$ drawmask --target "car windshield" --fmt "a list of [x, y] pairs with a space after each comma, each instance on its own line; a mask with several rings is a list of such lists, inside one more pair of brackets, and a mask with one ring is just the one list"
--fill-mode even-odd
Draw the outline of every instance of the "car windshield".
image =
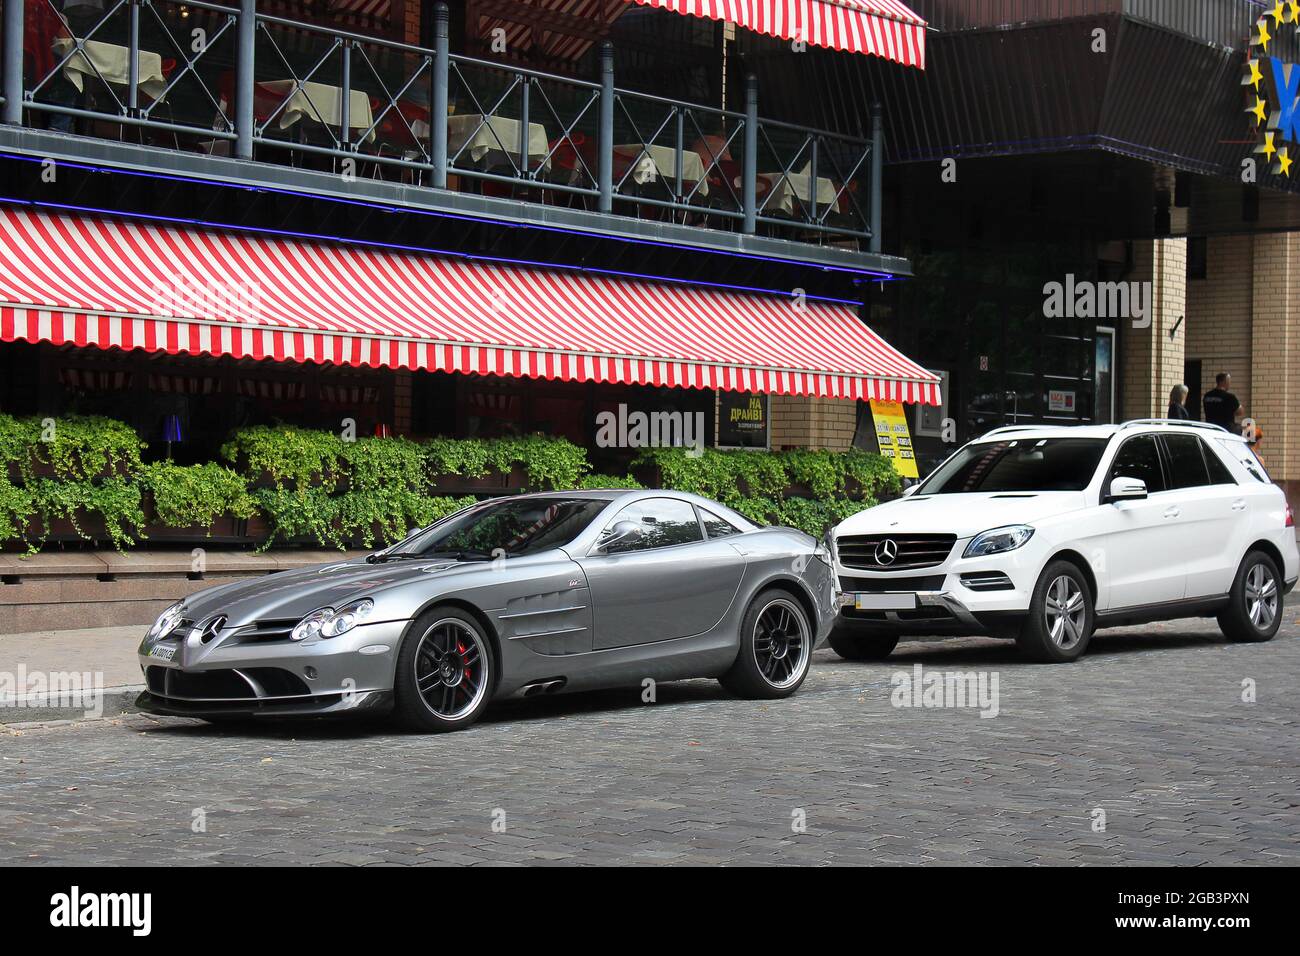
[[931, 475], [918, 490], [918, 495], [966, 493], [1082, 491], [1092, 478], [1106, 445], [1105, 439], [1062, 438], [1058, 439], [1023, 439], [971, 444], [961, 449]]
[[389, 558], [446, 556], [464, 559], [489, 559], [500, 556], [511, 557], [539, 552], [567, 544], [582, 532], [609, 504], [608, 500], [591, 498], [528, 497], [489, 501], [455, 514], [393, 547], [385, 556]]

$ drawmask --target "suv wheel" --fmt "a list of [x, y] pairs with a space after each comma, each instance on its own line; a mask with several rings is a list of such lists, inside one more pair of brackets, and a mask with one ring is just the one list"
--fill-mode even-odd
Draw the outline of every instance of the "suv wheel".
[[1283, 607], [1280, 583], [1281, 577], [1272, 558], [1262, 551], [1251, 551], [1245, 557], [1238, 571], [1230, 593], [1228, 606], [1218, 616], [1217, 620], [1222, 631], [1229, 640], [1240, 642], [1261, 642], [1270, 640], [1277, 632], [1281, 624]]
[[1028, 615], [1016, 639], [1021, 652], [1031, 659], [1051, 663], [1072, 662], [1084, 653], [1093, 632], [1094, 617], [1092, 596], [1087, 582], [1077, 566], [1067, 561], [1053, 561], [1042, 573], [1033, 592]]
[[846, 660], [855, 661], [877, 661], [886, 659], [895, 648], [899, 639], [897, 635], [866, 632], [845, 624], [837, 624], [830, 634], [829, 643], [838, 656]]

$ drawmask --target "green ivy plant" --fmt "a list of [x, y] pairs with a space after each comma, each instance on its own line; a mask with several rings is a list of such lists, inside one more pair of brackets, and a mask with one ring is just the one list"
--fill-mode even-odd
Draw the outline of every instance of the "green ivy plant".
[[247, 477], [255, 479], [265, 473], [277, 490], [289, 487], [302, 490], [314, 485], [329, 484], [332, 488], [341, 473], [340, 463], [345, 451], [345, 444], [340, 437], [329, 432], [285, 426], [255, 426], [237, 431], [220, 450], [222, 458], [236, 465]]
[[35, 417], [20, 419], [0, 414], [0, 458], [8, 472], [13, 465], [24, 483], [35, 482], [38, 464], [48, 466], [58, 478], [77, 481], [112, 475], [132, 476], [141, 468], [140, 452], [145, 446], [134, 431], [123, 422], [96, 416], [68, 416], [56, 418]]
[[256, 507], [243, 477], [219, 464], [211, 463], [184, 467], [165, 461], [143, 466], [140, 476], [141, 486], [152, 495], [156, 520], [167, 527], [177, 528], [204, 527], [210, 535], [212, 526], [217, 519], [223, 516], [246, 520], [256, 515]]

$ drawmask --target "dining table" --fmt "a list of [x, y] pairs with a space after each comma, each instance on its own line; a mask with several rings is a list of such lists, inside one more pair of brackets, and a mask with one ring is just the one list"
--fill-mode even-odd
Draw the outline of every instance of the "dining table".
[[[776, 172], [759, 174], [761, 178], [771, 182], [771, 187], [760, 211], [766, 214], [778, 213], [787, 216], [794, 216], [797, 201], [801, 210], [810, 213], [814, 194], [811, 172], [807, 167], [801, 172]], [[840, 212], [839, 195], [840, 190], [835, 181], [829, 178], [817, 176], [815, 187], [816, 204], [819, 212], [829, 209], [833, 212]], [[737, 181], [736, 186], [740, 187], [741, 183]]]
[[[337, 130], [341, 128], [344, 91], [339, 87], [314, 81], [301, 82], [292, 79], [259, 81], [256, 85], [254, 110], [260, 121], [275, 115], [277, 128], [287, 131], [305, 120]], [[370, 97], [364, 90], [351, 89], [348, 96], [348, 126], [351, 131], [366, 133], [365, 140], [374, 140], [375, 134], [371, 128], [374, 118]]]
[[[485, 170], [500, 166], [519, 166], [522, 125], [520, 120], [502, 116], [467, 113], [448, 116], [448, 157], [467, 158], [476, 168]], [[528, 171], [547, 171], [551, 164], [548, 134], [543, 124], [530, 122], [527, 131], [527, 155]]]
[[[59, 60], [67, 59], [62, 68], [63, 76], [80, 92], [84, 92], [86, 76], [115, 86], [126, 87], [130, 85], [131, 52], [128, 47], [96, 40], [83, 40], [81, 50], [74, 49], [78, 41], [70, 37], [61, 37], [53, 40], [51, 46]], [[163, 57], [154, 51], [136, 50], [137, 75], [136, 88], [151, 100], [158, 102], [165, 93], [167, 85]]]
[[[640, 186], [662, 179], [673, 184], [674, 192], [678, 173], [678, 152], [675, 147], [653, 144], [615, 145], [613, 150], [615, 159], [613, 176], [616, 182], [623, 181], [630, 171], [630, 178]], [[680, 152], [681, 162], [681, 179], [688, 193], [693, 189], [696, 195], [707, 196], [709, 189], [703, 160], [698, 152], [684, 149]]]

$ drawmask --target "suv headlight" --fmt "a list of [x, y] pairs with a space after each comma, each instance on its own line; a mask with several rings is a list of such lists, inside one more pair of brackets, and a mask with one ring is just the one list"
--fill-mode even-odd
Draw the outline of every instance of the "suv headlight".
[[374, 603], [370, 598], [348, 604], [337, 610], [327, 607], [312, 612], [303, 618], [294, 628], [290, 635], [292, 640], [299, 641], [318, 637], [329, 638], [342, 635], [353, 629], [373, 611]]
[[1015, 525], [988, 530], [976, 535], [964, 550], [963, 557], [968, 558], [1007, 552], [1020, 548], [1030, 540], [1034, 533], [1034, 528], [1026, 525]]
[[159, 641], [169, 635], [178, 625], [182, 619], [182, 602], [177, 602], [165, 609], [156, 620], [147, 633], [146, 639], [152, 641]]
[[828, 567], [834, 570], [836, 555], [833, 531], [828, 529], [823, 538], [819, 541], [814, 550], [814, 556]]

